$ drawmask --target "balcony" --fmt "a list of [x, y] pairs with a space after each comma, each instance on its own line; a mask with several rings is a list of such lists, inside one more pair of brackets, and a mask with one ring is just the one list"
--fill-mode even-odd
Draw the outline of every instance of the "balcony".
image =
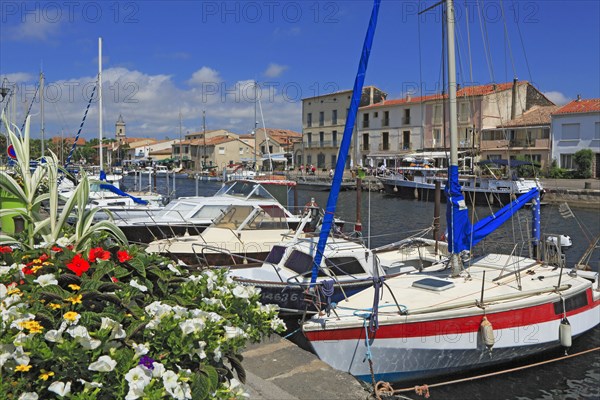
[[390, 122], [389, 118], [383, 118], [382, 121], [382, 127], [388, 127], [390, 123]]
[[405, 125], [410, 125], [411, 122], [411, 118], [406, 116], [402, 118], [402, 124]]
[[378, 146], [378, 150], [381, 151], [389, 151], [391, 150], [391, 146], [390, 143], [387, 143], [383, 142], [385, 143], [380, 143]]
[[362, 145], [361, 143], [360, 150], [363, 151], [369, 151], [370, 149], [370, 147], [368, 143], [363, 143]]
[[404, 143], [401, 146], [403, 151], [404, 150], [411, 150], [413, 146], [412, 147], [412, 143]]
[[363, 120], [362, 123], [362, 128], [369, 128], [369, 120]]

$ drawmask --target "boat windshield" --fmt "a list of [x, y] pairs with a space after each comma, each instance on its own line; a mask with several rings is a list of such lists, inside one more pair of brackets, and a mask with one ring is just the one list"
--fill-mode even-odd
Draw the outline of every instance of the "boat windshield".
[[214, 220], [218, 217], [222, 215], [228, 207], [227, 205], [205, 205], [193, 214], [190, 218], [197, 219], [207, 219]]
[[254, 207], [250, 206], [243, 206], [239, 205], [237, 206], [231, 206], [226, 210], [214, 221], [213, 226], [218, 228], [233, 229], [233, 230], [238, 229], [241, 225], [249, 216], [254, 210]]
[[182, 218], [189, 212], [195, 208], [198, 207], [198, 203], [193, 203], [181, 201], [177, 201], [167, 205], [167, 209], [166, 209], [161, 212], [160, 217], [167, 217], [178, 218], [176, 217]]
[[264, 199], [275, 200], [273, 196], [260, 184], [255, 182], [245, 181], [235, 181], [232, 183], [224, 186], [214, 195], [217, 196], [224, 195], [247, 199]]
[[279, 230], [283, 229], [285, 230], [289, 229], [283, 208], [273, 205], [263, 206], [255, 213], [247, 224], [242, 228], [245, 230]]

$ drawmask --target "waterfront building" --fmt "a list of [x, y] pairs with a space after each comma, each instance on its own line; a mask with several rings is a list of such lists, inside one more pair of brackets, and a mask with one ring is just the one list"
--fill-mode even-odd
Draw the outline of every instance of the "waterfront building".
[[557, 161], [559, 167], [567, 169], [576, 169], [576, 165], [573, 157], [576, 152], [583, 149], [591, 149], [594, 154], [592, 162], [592, 176], [597, 178], [600, 177], [600, 98], [592, 99], [582, 99], [579, 95], [577, 99], [561, 107], [552, 114], [552, 158]]

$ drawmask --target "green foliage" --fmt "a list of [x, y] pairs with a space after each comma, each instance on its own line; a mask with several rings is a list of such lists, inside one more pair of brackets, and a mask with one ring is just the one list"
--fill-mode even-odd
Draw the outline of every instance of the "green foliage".
[[[100, 247], [92, 248], [87, 255], [79, 253], [71, 245], [49, 249], [19, 250], [6, 254], [8, 263], [0, 266], [0, 307], [4, 315], [0, 332], [0, 367], [3, 375], [0, 385], [0, 398], [18, 398], [25, 393], [36, 393], [42, 398], [51, 398], [56, 393], [64, 393], [66, 398], [76, 399], [169, 398], [192, 399], [229, 399], [242, 398], [244, 394], [239, 382], [245, 379], [240, 352], [248, 341], [258, 341], [264, 336], [284, 329], [284, 325], [277, 317], [277, 307], [260, 305], [259, 292], [253, 288], [240, 286], [227, 277], [227, 270], [209, 270], [193, 274], [174, 265], [167, 259], [140, 251], [135, 247], [104, 249]], [[86, 266], [80, 270], [72, 267], [77, 259]]]
[[592, 169], [593, 153], [591, 149], [583, 149], [578, 151], [574, 154], [573, 159], [577, 167], [575, 171], [575, 178], [586, 179], [591, 178], [592, 174]]
[[558, 167], [558, 162], [554, 159], [550, 168], [548, 172], [548, 177], [554, 179], [562, 179], [571, 178], [571, 173], [569, 170]]

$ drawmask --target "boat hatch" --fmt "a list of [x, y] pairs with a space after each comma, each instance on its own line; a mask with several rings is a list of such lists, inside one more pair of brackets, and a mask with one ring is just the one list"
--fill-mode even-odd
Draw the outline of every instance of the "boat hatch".
[[426, 278], [413, 282], [412, 286], [424, 289], [435, 291], [441, 291], [446, 290], [455, 286], [453, 282], [430, 278]]
[[588, 300], [586, 292], [582, 292], [571, 297], [564, 300], [564, 304], [562, 300], [561, 300], [554, 303], [554, 310], [556, 315], [562, 314], [564, 312], [568, 312], [584, 307], [588, 305]]

